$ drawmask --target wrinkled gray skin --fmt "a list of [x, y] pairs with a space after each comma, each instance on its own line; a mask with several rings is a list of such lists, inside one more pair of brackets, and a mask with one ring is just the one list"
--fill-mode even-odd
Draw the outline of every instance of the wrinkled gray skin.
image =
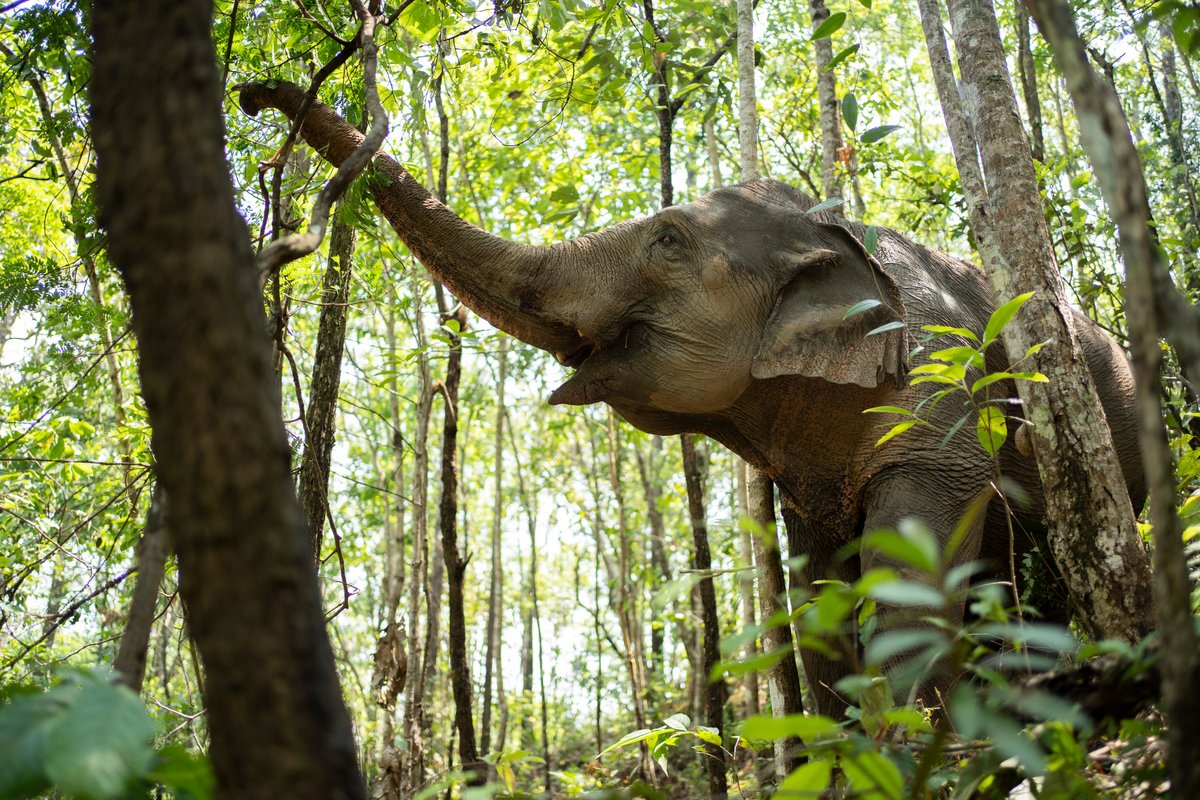
[[[936, 405], [929, 429], [917, 428], [877, 448], [881, 422], [898, 419], [861, 412], [875, 405], [915, 408], [935, 387], [909, 383], [906, 369], [924, 362], [924, 354], [909, 355], [927, 324], [962, 327], [981, 333], [996, 303], [979, 269], [882, 228], [874, 258], [864, 251], [862, 225], [807, 212], [815, 201], [785, 184], [763, 181], [720, 189], [694, 202], [550, 247], [519, 246], [473, 228], [436, 201], [395, 162], [382, 155], [373, 163], [372, 192], [385, 216], [423, 263], [473, 310], [505, 331], [554, 354], [575, 371], [549, 398], [553, 404], [607, 403], [634, 426], [657, 435], [693, 432], [709, 435], [767, 473], [778, 484], [791, 555], [806, 555], [803, 580], [855, 580], [865, 569], [892, 564], [875, 551], [844, 559], [839, 551], [866, 531], [894, 526], [906, 516], [921, 520], [944, 542], [993, 474], [970, 423], [942, 449], [942, 435], [966, 412], [958, 398]], [[1124, 354], [1098, 327], [1077, 314], [1073, 319], [1137, 504], [1144, 498], [1134, 422], [1132, 378]], [[986, 559], [994, 579], [1009, 580], [1010, 538], [1003, 514], [996, 503], [973, 526], [954, 560]], [[1016, 522], [1015, 561], [1041, 537], [1040, 490], [1033, 461], [1020, 455], [1010, 441], [1001, 451], [1002, 473], [1023, 485], [1031, 500]], [[328, 158], [339, 164], [362, 137], [319, 102], [309, 113], [302, 134]], [[806, 650], [801, 653], [819, 711], [837, 716], [845, 703], [831, 688], [846, 672], [849, 661]], [[251, 114], [270, 106], [295, 115], [301, 91], [287, 84], [244, 86], [241, 106]], [[872, 311], [844, 319], [847, 309], [866, 298], [881, 301]], [[988, 353], [991, 371], [1006, 365], [999, 344]], [[869, 337], [866, 332], [895, 319], [905, 327]], [[999, 383], [993, 396], [1014, 396], [1013, 386]], [[938, 348], [967, 343], [948, 336], [937, 341]]]

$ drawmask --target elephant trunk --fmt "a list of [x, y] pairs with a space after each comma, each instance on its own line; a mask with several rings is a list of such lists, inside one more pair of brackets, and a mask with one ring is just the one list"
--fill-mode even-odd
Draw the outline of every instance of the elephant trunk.
[[[587, 296], [590, 273], [566, 251], [574, 242], [547, 247], [516, 244], [486, 232], [462, 219], [430, 194], [407, 170], [386, 154], [375, 156], [368, 177], [369, 187], [379, 209], [408, 247], [430, 272], [474, 312], [511, 335], [555, 355], [560, 362], [573, 365], [584, 358], [590, 346], [567, 311], [554, 300], [569, 296]], [[364, 138], [327, 105], [313, 101], [299, 133], [320, 154], [334, 165], [340, 165]], [[287, 82], [270, 81], [242, 84], [239, 97], [241, 108], [252, 117], [265, 108], [279, 109], [293, 122], [305, 99], [304, 89]]]

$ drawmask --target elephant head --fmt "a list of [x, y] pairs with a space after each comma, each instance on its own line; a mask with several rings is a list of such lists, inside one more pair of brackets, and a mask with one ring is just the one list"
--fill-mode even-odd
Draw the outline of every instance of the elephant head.
[[[868, 336], [884, 323], [907, 320], [897, 285], [865, 250], [855, 230], [821, 212], [810, 214], [814, 201], [784, 184], [762, 181], [716, 190], [698, 201], [547, 247], [516, 245], [471, 226], [435, 199], [396, 162], [382, 154], [374, 160], [369, 186], [383, 214], [423, 264], [470, 308], [501, 329], [554, 355], [575, 373], [549, 397], [552, 403], [583, 404], [606, 401], [632, 424], [654, 433], [694, 430], [696, 417], [720, 414], [734, 406], [754, 380], [793, 375], [870, 388], [886, 380], [904, 381], [907, 338], [902, 325]], [[326, 106], [315, 101], [300, 132], [311, 145], [334, 164], [340, 163], [363, 138]], [[295, 118], [304, 92], [288, 83], [241, 86], [241, 105], [250, 115], [273, 106]]]

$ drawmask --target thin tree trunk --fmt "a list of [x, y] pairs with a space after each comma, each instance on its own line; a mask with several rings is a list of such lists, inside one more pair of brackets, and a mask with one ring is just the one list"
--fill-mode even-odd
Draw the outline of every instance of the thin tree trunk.
[[[662, 445], [662, 436], [652, 436], [649, 448], [649, 454], [644, 457], [640, 449], [635, 449], [635, 453], [647, 509], [647, 517], [650, 533], [650, 560], [653, 573], [665, 583], [671, 580], [671, 572], [665, 549], [665, 526], [662, 511], [659, 505], [661, 493], [657, 478], [655, 453], [661, 453]], [[651, 643], [649, 663], [649, 670], [660, 677], [664, 669], [664, 627], [656, 626], [651, 629]]]
[[[608, 447], [610, 484], [617, 504], [618, 518], [618, 558], [615, 578], [617, 583], [616, 604], [624, 646], [626, 667], [629, 677], [635, 725], [640, 729], [646, 727], [647, 720], [646, 699], [646, 666], [638, 597], [631, 589], [640, 586], [630, 579], [633, 567], [629, 538], [628, 515], [620, 469], [620, 443], [616, 428], [615, 414], [609, 409], [608, 418]], [[642, 746], [642, 770], [646, 779], [652, 782], [657, 780], [657, 771], [647, 749]]]
[[[393, 465], [381, 482], [392, 489], [394, 500], [384, 510], [384, 574], [382, 582], [381, 614], [378, 628], [381, 632], [373, 661], [372, 688], [382, 715], [379, 740], [378, 771], [372, 786], [372, 795], [389, 800], [398, 800], [404, 787], [405, 759], [395, 746], [396, 701], [406, 682], [409, 665], [404, 628], [397, 619], [405, 588], [405, 545], [406, 511], [404, 466], [405, 444], [401, 433], [403, 424], [397, 375], [393, 370], [388, 379], [391, 439], [389, 456]], [[385, 325], [389, 363], [398, 363], [399, 356], [395, 326], [397, 299], [394, 286], [389, 289]]]
[[1017, 65], [1027, 117], [1032, 156], [1039, 164], [1045, 161], [1042, 114], [1038, 91], [1037, 74], [1032, 53], [1029, 24], [1029, 13], [1025, 0], [1014, 0], [1014, 9], [1018, 48]]
[[[737, 459], [735, 464], [737, 493], [735, 520], [739, 520], [738, 528], [740, 559], [740, 567], [751, 568], [755, 567], [752, 533], [745, 525], [740, 524], [740, 519], [749, 515], [749, 504], [747, 480], [748, 465], [742, 459]], [[744, 629], [752, 629], [756, 624], [756, 615], [753, 571], [738, 573], [737, 578], [740, 600], [741, 621]], [[759, 683], [757, 671], [749, 671], [744, 678], [745, 706], [746, 717], [760, 713]], [[752, 639], [744, 647], [746, 658], [752, 658], [758, 651], [757, 639]]]
[[[485, 652], [485, 674], [483, 686], [482, 720], [481, 725], [481, 751], [490, 754], [492, 706], [492, 686], [493, 670], [499, 675], [500, 663], [499, 642], [502, 618], [503, 572], [501, 545], [503, 498], [505, 387], [507, 375], [506, 345], [500, 351], [500, 363], [498, 369], [495, 430], [494, 434], [493, 469], [494, 494], [491, 534], [491, 575], [489, 587]], [[498, 688], [497, 693], [502, 696], [502, 689]]]
[[[760, 618], [766, 621], [782, 608], [781, 602], [786, 590], [776, 528], [774, 487], [769, 477], [747, 464], [748, 515], [757, 528], [753, 537], [754, 562], [758, 567]], [[739, 152], [743, 181], [757, 179], [757, 150], [758, 124], [755, 81], [753, 20], [751, 0], [738, 0]], [[774, 716], [803, 713], [801, 686], [792, 641], [790, 625], [773, 626], [762, 634], [764, 646], [770, 653], [786, 648], [787, 654], [767, 670], [768, 695]], [[780, 779], [792, 771], [801, 744], [797, 739], [775, 741], [776, 770]]]
[[[997, 224], [993, 226], [996, 247], [983, 251], [985, 271], [1002, 302], [1024, 292], [1035, 292], [1033, 297], [1005, 329], [1003, 338], [1010, 362], [1028, 364], [1049, 377], [1049, 383], [1017, 382], [1044, 490], [1049, 544], [1085, 628], [1095, 637], [1137, 642], [1152, 630], [1154, 617], [1150, 569], [1137, 532], [1135, 516], [1091, 377], [1075, 338], [1043, 212], [1027, 139], [1022, 129], [991, 0], [950, 0], [949, 7], [967, 104], [982, 159], [987, 197], [978, 203]], [[1027, 358], [1026, 353], [1042, 342], [1042, 348]]]
[[[424, 672], [427, 667], [423, 658], [421, 627], [421, 601], [428, 575], [428, 474], [429, 470], [428, 433], [432, 411], [434, 387], [429, 364], [428, 343], [424, 325], [423, 281], [415, 270], [411, 281], [413, 328], [417, 341], [418, 355], [417, 359], [419, 388], [415, 412], [415, 430], [412, 444], [414, 460], [411, 491], [412, 525], [411, 567], [408, 588], [407, 614], [408, 620], [408, 677], [406, 689], [404, 735], [408, 745], [404, 787], [406, 792], [412, 793], [424, 783], [425, 766], [424, 717]], [[435, 617], [430, 603], [426, 629], [432, 626]]]
[[211, 36], [212, 4], [195, 0], [147, 5], [122, 0], [95, 2], [90, 19], [94, 43], [90, 89], [93, 137], [98, 163], [96, 194], [109, 239], [109, 254], [126, 282], [139, 348], [143, 391], [151, 420], [159, 480], [171, 503], [172, 536], [191, 631], [205, 663], [205, 695], [218, 796], [252, 798], [365, 798], [350, 718], [343, 703], [301, 512], [290, 473], [286, 435], [279, 413], [278, 383], [273, 379], [255, 265], [244, 223], [237, 213], [224, 152], [220, 83]]
[[[832, 47], [831, 38], [827, 36], [813, 42], [817, 75], [817, 85], [822, 148], [822, 172], [824, 199], [841, 197], [843, 192], [837, 169], [839, 155], [844, 145], [840, 129], [839, 116], [839, 105], [836, 90], [836, 83], [833, 71], [826, 68], [832, 58]], [[824, 0], [808, 0], [813, 31], [830, 16]], [[843, 215], [843, 209], [839, 206], [829, 211], [836, 215]]]
[[[759, 568], [759, 602], [760, 618], [766, 621], [787, 610], [785, 600], [787, 589], [776, 529], [774, 487], [770, 479], [760, 471], [750, 468], [748, 475], [749, 515], [758, 527], [753, 536], [754, 560]], [[790, 624], [784, 623], [767, 627], [762, 636], [765, 651], [773, 653], [782, 651], [786, 654], [767, 671], [768, 694], [774, 717], [803, 713], [801, 685], [794, 650]], [[775, 757], [777, 773], [781, 779], [797, 766], [802, 743], [794, 738], [775, 741]]]
[[315, 560], [319, 561], [326, 518], [330, 515], [328, 490], [332, 451], [336, 435], [338, 397], [349, 305], [349, 293], [356, 233], [351, 221], [338, 212], [332, 225], [327, 266], [322, 285], [321, 308], [312, 374], [306, 411], [305, 442], [299, 478], [299, 494], [308, 524]]
[[[702, 576], [697, 586], [701, 602], [703, 634], [701, 681], [703, 686], [703, 702], [705, 726], [724, 732], [724, 710], [726, 699], [726, 686], [723, 679], [711, 677], [719, 659], [720, 630], [712, 575]], [[712, 569], [708, 536], [704, 492], [701, 470], [693, 436], [684, 433], [680, 438], [684, 471], [693, 539], [693, 552], [692, 567], [701, 574]], [[728, 793], [725, 752], [719, 744], [706, 743], [704, 764], [708, 775], [709, 794], [715, 798], [726, 798]]]
[[1170, 281], [1169, 268], [1152, 232], [1150, 208], [1141, 164], [1117, 96], [1090, 68], [1069, 7], [1059, 0], [1029, 0], [1041, 30], [1051, 44], [1074, 101], [1084, 143], [1108, 205], [1118, 225], [1126, 269], [1126, 308], [1136, 377], [1142, 451], [1149, 485], [1155, 548], [1156, 597], [1159, 613], [1160, 661], [1170, 754], [1168, 761], [1173, 795], [1180, 797], [1200, 797], [1200, 694], [1196, 686], [1197, 644], [1186, 555], [1175, 507], [1176, 496], [1173, 458], [1162, 421], [1158, 316], [1162, 313], [1156, 301], [1156, 284]]
[[166, 499], [163, 492], [156, 488], [147, 515], [146, 523], [137, 547], [137, 577], [118, 650], [113, 666], [120, 677], [120, 681], [134, 691], [140, 693], [145, 675], [150, 636], [164, 573], [167, 552]]

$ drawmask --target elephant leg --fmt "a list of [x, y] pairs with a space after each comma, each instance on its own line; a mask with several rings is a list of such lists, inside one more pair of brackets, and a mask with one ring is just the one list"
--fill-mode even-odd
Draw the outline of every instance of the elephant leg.
[[[957, 528], [983, 487], [964, 481], [947, 486], [947, 476], [956, 474], [943, 470], [906, 468], [886, 471], [875, 478], [865, 494], [864, 503], [865, 518], [864, 531], [896, 529], [903, 519], [917, 519], [929, 529], [942, 550], [949, 544]], [[860, 553], [863, 573], [879, 568], [890, 568], [903, 580], [931, 585], [940, 590], [941, 575], [931, 575], [912, 565], [865, 546]], [[880, 603], [877, 608], [878, 625], [876, 633], [894, 629], [929, 627], [919, 618], [929, 615], [931, 609], [891, 606]], [[917, 696], [927, 708], [937, 707], [960, 676], [941, 670], [929, 669], [920, 678]], [[986, 518], [985, 509], [978, 509], [951, 561], [952, 566], [975, 559], [979, 554]], [[960, 604], [946, 611], [949, 623], [962, 624], [964, 607]], [[914, 653], [898, 655], [883, 665], [885, 672], [890, 672]], [[898, 702], [907, 702], [908, 693], [895, 697]]]
[[[838, 580], [852, 584], [860, 575], [857, 556], [843, 557], [840, 544], [846, 537], [832, 536], [828, 526], [807, 522], [798, 514], [785, 506], [782, 514], [787, 532], [790, 559], [805, 556], [805, 564], [792, 581], [792, 588], [814, 592], [813, 582], [820, 580]], [[806, 677], [811, 707], [818, 713], [836, 719], [844, 718], [848, 702], [836, 689], [836, 684], [844, 677], [853, 672], [857, 664], [858, 639], [856, 630], [850, 629], [837, 640], [829, 642], [830, 652], [825, 652], [809, 647], [800, 647], [800, 655]], [[799, 633], [803, 633], [803, 621], [798, 623]]]

